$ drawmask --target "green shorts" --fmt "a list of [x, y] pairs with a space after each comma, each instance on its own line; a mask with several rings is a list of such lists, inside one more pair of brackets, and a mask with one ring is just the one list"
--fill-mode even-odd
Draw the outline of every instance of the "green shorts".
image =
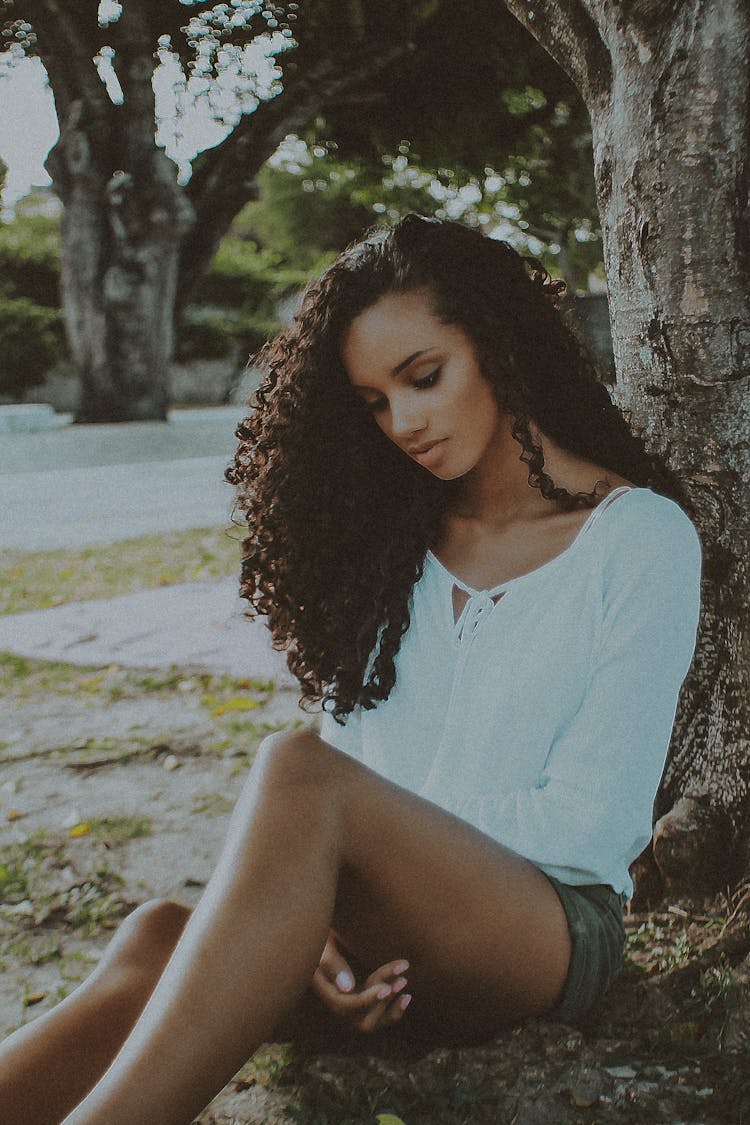
[[608, 885], [589, 885], [575, 886], [562, 883], [551, 876], [547, 876], [559, 896], [567, 917], [572, 944], [570, 964], [561, 1002], [549, 1015], [563, 1020], [583, 1016], [608, 989], [620, 971], [625, 943], [623, 912], [625, 896], [617, 893]]

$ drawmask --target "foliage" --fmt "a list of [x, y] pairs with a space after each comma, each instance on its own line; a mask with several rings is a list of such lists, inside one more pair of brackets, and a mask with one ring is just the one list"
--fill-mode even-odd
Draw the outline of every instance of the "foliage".
[[[75, 91], [88, 106], [80, 125], [91, 137], [103, 167], [120, 168], [129, 149], [124, 137], [101, 143], [104, 123], [119, 134], [132, 118], [113, 113], [112, 103], [138, 94], [125, 64], [135, 53], [148, 66], [171, 66], [177, 95], [174, 122], [179, 130], [192, 98], [197, 97], [229, 131], [225, 140], [195, 157], [186, 191], [198, 214], [183, 272], [202, 275], [224, 231], [253, 192], [255, 176], [293, 121], [302, 138], [338, 153], [353, 177], [352, 190], [328, 177], [329, 196], [346, 203], [334, 224], [329, 199], [320, 210], [319, 247], [311, 247], [304, 267], [309, 269], [318, 248], [330, 253], [370, 224], [372, 186], [383, 180], [383, 160], [394, 162], [408, 152], [410, 165], [449, 185], [482, 184], [487, 168], [501, 171], [508, 194], [531, 173], [538, 192], [551, 197], [518, 219], [552, 232], [596, 223], [591, 180], [590, 133], [585, 107], [569, 79], [503, 5], [493, 0], [426, 0], [406, 6], [391, 0], [375, 5], [322, 0], [314, 5], [238, 0], [220, 4], [171, 2], [137, 11], [113, 4], [100, 7], [98, 23], [82, 18], [74, 26], [26, 0], [5, 0], [0, 41], [7, 57], [38, 54], [52, 76], [59, 113], [64, 117]], [[402, 177], [387, 189], [395, 197], [386, 210], [415, 209], [405, 198], [412, 191], [422, 211], [431, 208], [422, 183]], [[315, 222], [320, 202], [305, 179], [306, 217]], [[274, 182], [276, 200], [292, 185]], [[287, 222], [284, 237], [289, 239], [301, 224]], [[260, 50], [277, 70], [259, 63]], [[108, 93], [101, 84], [109, 71]]]
[[29, 388], [41, 383], [47, 370], [59, 356], [62, 346], [61, 317], [58, 311], [39, 306], [27, 298], [8, 299], [0, 296], [0, 394], [20, 396]]
[[[314, 4], [269, 0], [169, 0], [157, 5], [102, 3], [71, 16], [64, 5], [40, 5], [28, 0], [0, 2], [0, 69], [19, 57], [36, 55], [47, 70], [62, 131], [46, 163], [58, 197], [66, 204], [84, 178], [92, 210], [91, 237], [100, 238], [96, 280], [84, 297], [105, 314], [67, 320], [101, 337], [76, 341], [76, 353], [105, 355], [84, 397], [84, 418], [131, 417], [129, 398], [143, 393], [128, 382], [113, 393], [114, 371], [140, 369], [132, 350], [146, 345], [120, 321], [131, 314], [127, 302], [112, 302], [106, 271], [142, 260], [142, 243], [157, 253], [151, 218], [163, 214], [183, 243], [175, 289], [178, 360], [250, 354], [279, 326], [278, 302], [300, 288], [308, 276], [380, 214], [394, 217], [406, 210], [435, 211], [512, 232], [519, 248], [560, 260], [558, 271], [580, 286], [598, 258], [588, 122], [582, 101], [567, 77], [498, 0], [421, 0], [415, 3], [319, 0]], [[22, 254], [5, 295], [56, 305], [56, 250]], [[193, 157], [184, 150], [171, 167], [158, 148], [169, 133], [187, 136], [195, 103], [226, 129], [222, 140]], [[313, 165], [305, 171], [262, 170], [283, 137], [294, 131], [313, 147]], [[258, 237], [229, 241], [208, 270], [223, 237], [258, 188], [268, 197], [253, 219]], [[172, 78], [175, 95], [172, 107], [156, 104], [154, 77], [159, 66]], [[148, 376], [159, 383], [170, 359], [167, 355]], [[73, 257], [82, 243], [80, 232], [67, 246]], [[71, 260], [71, 279], [89, 276]], [[155, 395], [149, 409], [162, 411], [164, 395]], [[93, 368], [84, 362], [82, 376], [90, 381]]]
[[[479, 226], [511, 242], [519, 251], [541, 257], [550, 270], [563, 274], [573, 290], [586, 288], [586, 278], [601, 262], [601, 237], [593, 218], [593, 183], [588, 184], [588, 196], [581, 185], [565, 181], [553, 164], [555, 146], [546, 133], [530, 138], [528, 150], [510, 159], [502, 174], [487, 166], [480, 177], [446, 169], [434, 170], [420, 166], [411, 155], [409, 144], [403, 143], [397, 156], [383, 156], [378, 170], [364, 160], [342, 159], [333, 145], [307, 147], [302, 141], [289, 139], [281, 154], [259, 174], [260, 199], [247, 204], [232, 226], [232, 234], [252, 238], [282, 255], [284, 261], [310, 273], [317, 272], [335, 253], [381, 219], [394, 221], [411, 211], [455, 219], [472, 226]], [[566, 115], [560, 112], [560, 131], [567, 128]], [[582, 188], [578, 197], [573, 188]]]
[[303, 288], [308, 278], [308, 271], [288, 262], [276, 248], [260, 248], [253, 240], [230, 233], [221, 243], [208, 273], [197, 287], [192, 304], [183, 312], [176, 348], [176, 358], [183, 362], [199, 358], [210, 358], [233, 354], [244, 356], [255, 354], [269, 336], [274, 335], [281, 327], [277, 304]]
[[9, 297], [25, 297], [44, 307], [55, 308], [59, 305], [60, 254], [60, 219], [38, 214], [26, 215], [19, 211], [12, 222], [0, 223], [0, 274], [2, 290]]

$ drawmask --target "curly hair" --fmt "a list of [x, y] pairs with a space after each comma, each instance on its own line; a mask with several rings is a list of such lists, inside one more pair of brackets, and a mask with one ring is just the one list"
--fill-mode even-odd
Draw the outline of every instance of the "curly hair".
[[301, 684], [301, 706], [320, 700], [339, 722], [357, 706], [371, 708], [388, 697], [396, 678], [394, 660], [409, 622], [409, 597], [459, 482], [440, 480], [404, 455], [383, 433], [350, 384], [340, 356], [341, 339], [356, 316], [388, 293], [428, 290], [435, 315], [444, 323], [459, 325], [474, 343], [482, 375], [490, 382], [499, 406], [513, 417], [512, 433], [528, 466], [528, 484], [561, 509], [594, 507], [602, 497], [597, 491], [572, 494], [546, 474], [543, 447], [532, 436], [530, 423], [567, 451], [686, 504], [675, 475], [634, 436], [600, 380], [597, 365], [557, 308], [562, 282], [553, 281], [538, 262], [520, 257], [509, 245], [458, 224], [409, 215], [391, 228], [379, 229], [345, 251], [306, 291], [293, 324], [260, 352], [265, 377], [250, 404], [251, 413], [237, 428], [238, 448], [226, 478], [235, 485], [248, 530], [243, 546], [241, 593], [256, 614], [266, 615], [276, 649], [286, 650], [288, 665]]

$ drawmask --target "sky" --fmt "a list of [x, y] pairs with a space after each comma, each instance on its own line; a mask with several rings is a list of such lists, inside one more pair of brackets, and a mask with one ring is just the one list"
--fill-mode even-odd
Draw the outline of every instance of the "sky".
[[2, 206], [9, 207], [28, 191], [31, 185], [49, 184], [50, 180], [43, 166], [44, 159], [57, 138], [58, 132], [51, 91], [46, 85], [46, 76], [39, 60], [22, 60], [13, 66], [12, 71], [0, 76], [0, 157], [9, 166]]

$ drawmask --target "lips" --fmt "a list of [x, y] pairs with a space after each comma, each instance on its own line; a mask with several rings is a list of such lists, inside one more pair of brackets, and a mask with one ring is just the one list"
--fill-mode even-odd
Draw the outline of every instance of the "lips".
[[415, 456], [426, 453], [445, 439], [439, 439], [421, 445], [408, 448], [407, 451], [411, 456]]

